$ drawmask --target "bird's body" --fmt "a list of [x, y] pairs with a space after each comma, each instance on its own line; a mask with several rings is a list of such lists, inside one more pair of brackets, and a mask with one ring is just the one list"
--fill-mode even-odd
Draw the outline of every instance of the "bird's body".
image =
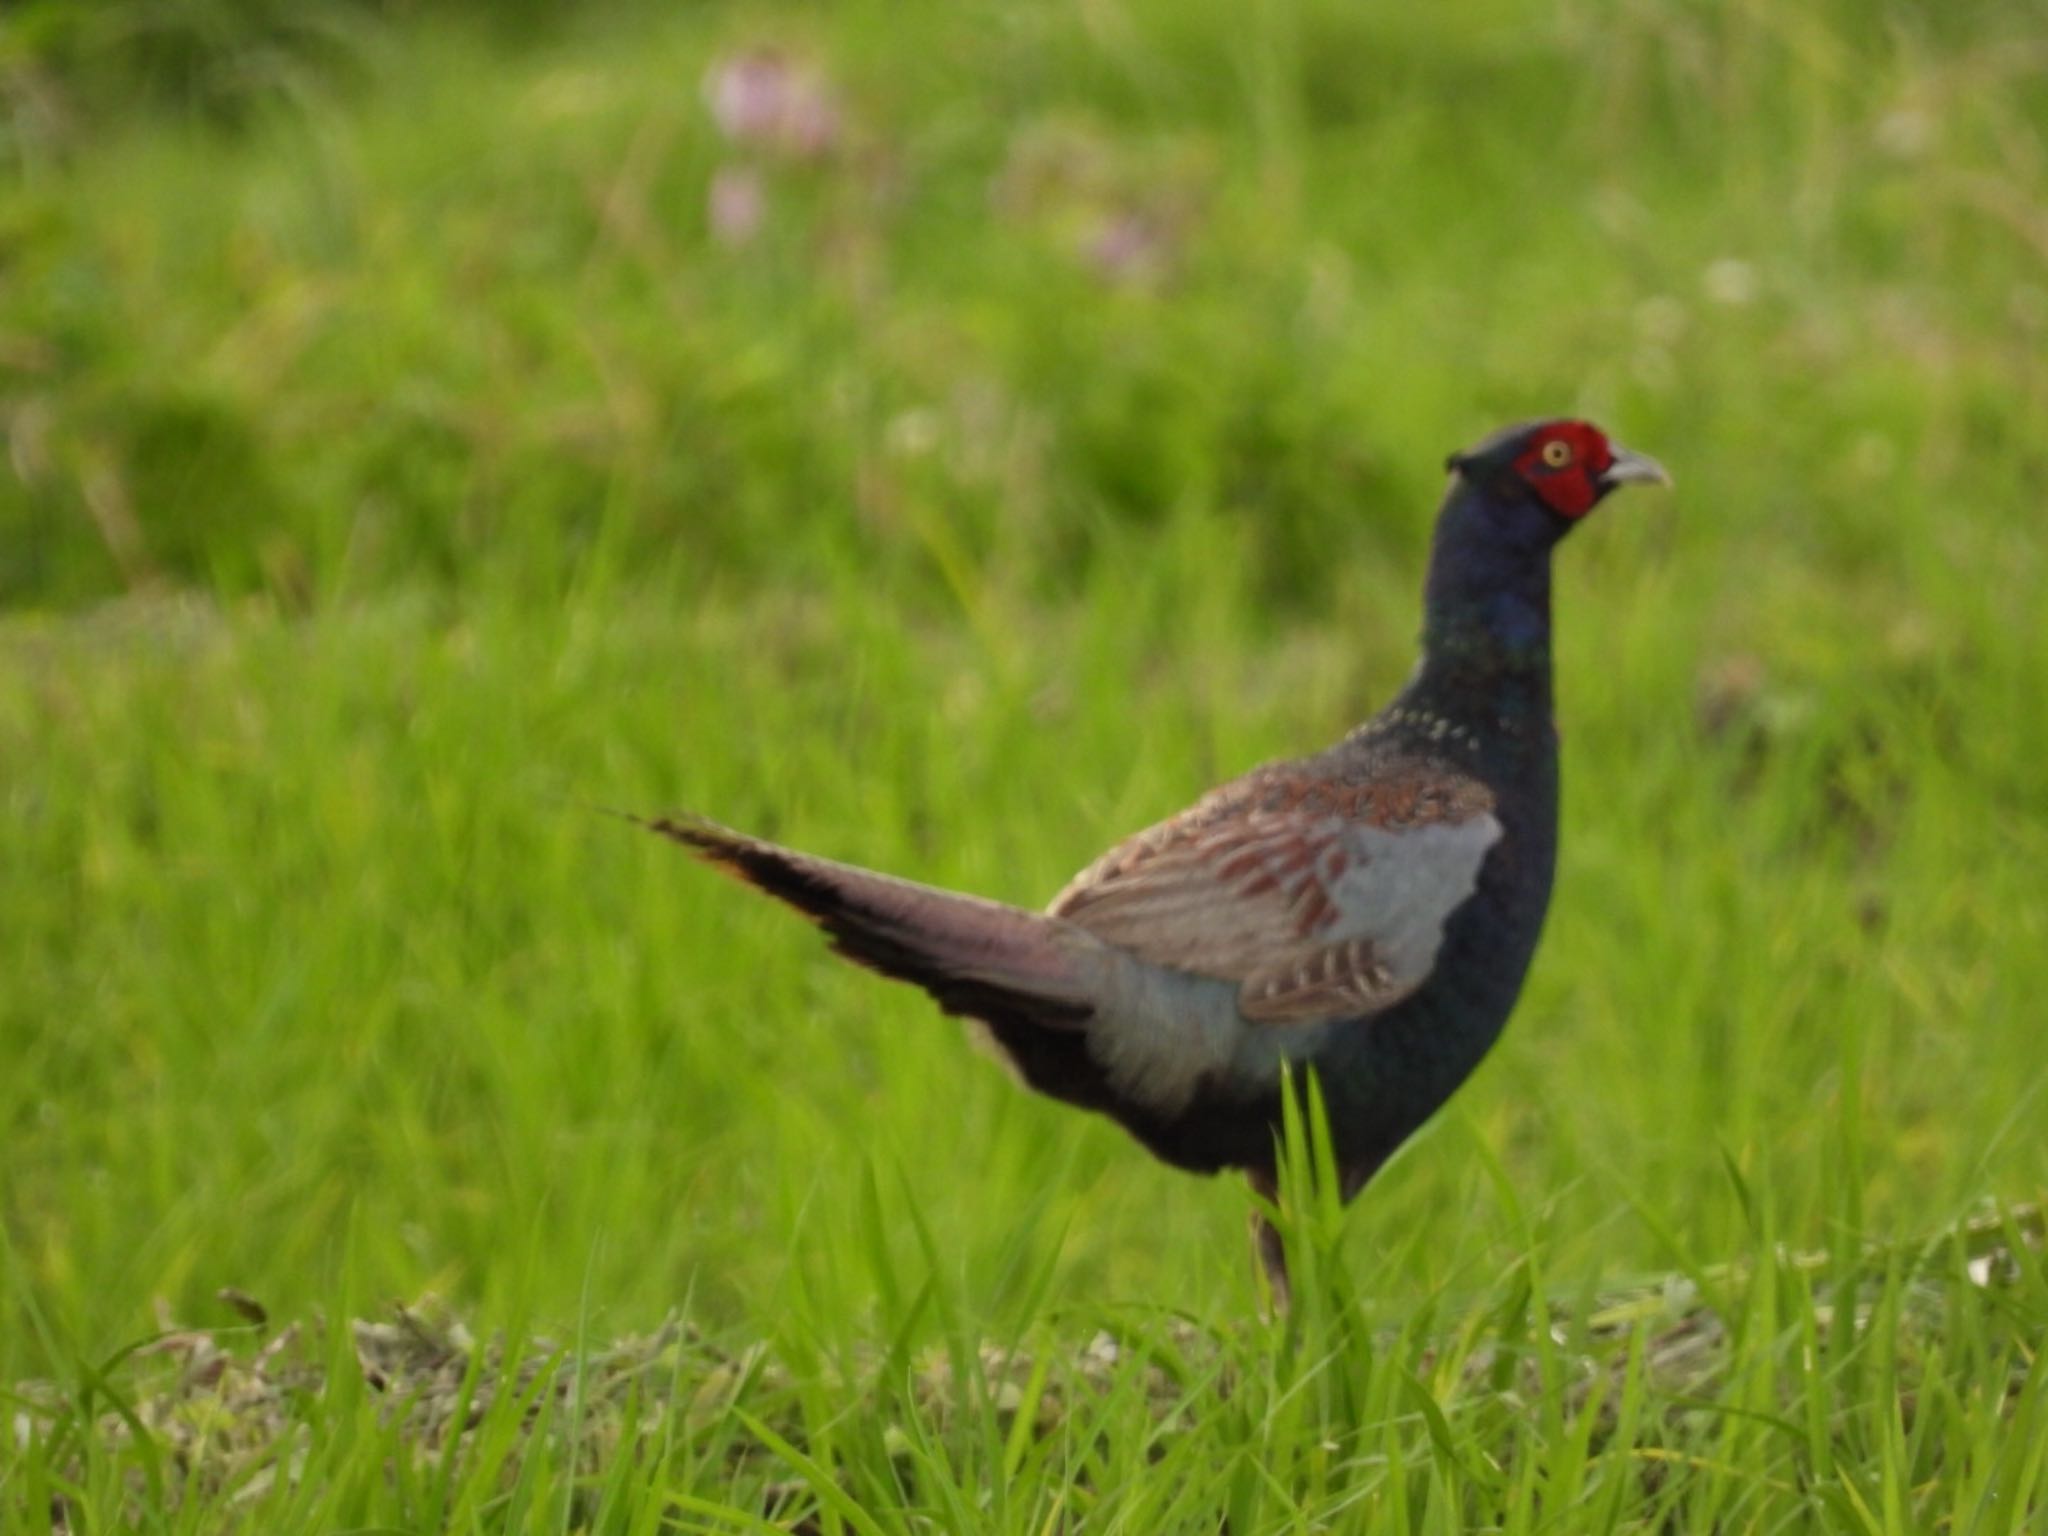
[[[1454, 460], [1426, 583], [1422, 663], [1389, 707], [1323, 753], [1261, 767], [1109, 850], [1037, 914], [823, 860], [686, 817], [652, 825], [814, 918], [849, 958], [924, 988], [947, 1010], [974, 1021], [1033, 1090], [1114, 1117], [1164, 1162], [1199, 1173], [1241, 1167], [1271, 1193], [1286, 1067], [1313, 1067], [1324, 1095], [1336, 1160], [1347, 1198], [1452, 1094], [1496, 1039], [1517, 997], [1548, 907], [1557, 847], [1558, 778], [1550, 658], [1550, 552], [1562, 535], [1614, 485], [1663, 475], [1580, 422], [1511, 428]], [[1261, 1250], [1284, 1293], [1278, 1240], [1264, 1231]]]
[[[1162, 1160], [1194, 1172], [1272, 1169], [1280, 1116], [1281, 1062], [1314, 1066], [1326, 1097], [1337, 1163], [1354, 1189], [1463, 1081], [1493, 1041], [1521, 984], [1548, 899], [1555, 844], [1555, 771], [1542, 772], [1548, 727], [1531, 743], [1533, 774], [1517, 779], [1490, 773], [1469, 729], [1418, 707], [1395, 705], [1323, 754], [1266, 766], [1210, 794], [1181, 816], [1110, 852], [1055, 900], [1052, 913], [1135, 937], [1139, 922], [1108, 906], [1120, 881], [1142, 880], [1147, 862], [1194, 856], [1225, 875], [1230, 893], [1217, 901], [1210, 948], [1174, 951], [1174, 966], [1192, 971], [1197, 1016], [1222, 1043], [1207, 1056], [1162, 1028], [1105, 1057], [1143, 1062], [1106, 1107]], [[1311, 942], [1266, 947], [1263, 964], [1234, 914], [1246, 889], [1270, 883], [1269, 898]], [[1002, 1040], [1014, 1059], [1029, 1042]], [[1057, 1083], [1031, 1083], [1063, 1098]]]

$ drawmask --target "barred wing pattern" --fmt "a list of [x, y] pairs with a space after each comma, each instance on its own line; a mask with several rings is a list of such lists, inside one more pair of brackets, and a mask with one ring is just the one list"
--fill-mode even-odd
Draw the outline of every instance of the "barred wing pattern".
[[1299, 764], [1271, 766], [1214, 792], [1185, 812], [1122, 843], [1081, 873], [1051, 904], [1049, 912], [1149, 962], [1239, 984], [1238, 1010], [1249, 1022], [1292, 1026], [1382, 1011], [1416, 991], [1430, 975], [1447, 916], [1473, 892], [1484, 857], [1502, 833], [1487, 788], [1436, 763], [1416, 760], [1359, 780], [1321, 776]]

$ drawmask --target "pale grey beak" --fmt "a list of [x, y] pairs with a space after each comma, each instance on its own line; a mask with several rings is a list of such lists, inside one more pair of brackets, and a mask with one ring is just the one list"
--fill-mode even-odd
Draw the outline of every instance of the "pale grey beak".
[[1600, 485], [1610, 489], [1624, 484], [1637, 483], [1669, 486], [1673, 483], [1671, 475], [1662, 465], [1649, 456], [1614, 445], [1612, 449], [1613, 462], [1598, 478]]

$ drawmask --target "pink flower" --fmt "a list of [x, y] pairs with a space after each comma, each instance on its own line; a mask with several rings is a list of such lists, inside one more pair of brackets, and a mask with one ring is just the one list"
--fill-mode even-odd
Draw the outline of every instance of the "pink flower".
[[828, 84], [814, 67], [794, 62], [776, 49], [758, 48], [714, 62], [704, 78], [705, 102], [721, 132], [736, 145], [761, 148], [799, 158], [818, 158], [835, 147], [841, 131], [840, 111]]

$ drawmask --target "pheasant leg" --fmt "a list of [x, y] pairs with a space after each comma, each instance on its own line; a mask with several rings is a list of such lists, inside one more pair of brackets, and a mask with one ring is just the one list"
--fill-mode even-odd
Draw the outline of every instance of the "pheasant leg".
[[[1291, 1304], [1291, 1288], [1283, 1238], [1262, 1207], [1255, 1204], [1250, 1215], [1250, 1226], [1255, 1260], [1260, 1267], [1265, 1281], [1262, 1310], [1270, 1309], [1270, 1316], [1285, 1316]], [[1271, 1171], [1255, 1169], [1247, 1171], [1253, 1195], [1277, 1208], [1279, 1191], [1276, 1177]]]

